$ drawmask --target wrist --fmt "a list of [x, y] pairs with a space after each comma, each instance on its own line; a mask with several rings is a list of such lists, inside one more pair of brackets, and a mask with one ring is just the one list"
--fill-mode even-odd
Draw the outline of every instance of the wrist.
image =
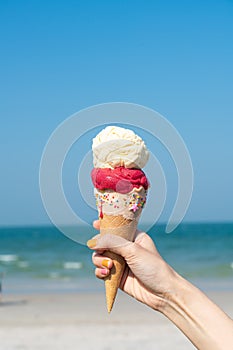
[[177, 306], [175, 307], [175, 305], [181, 305], [180, 297], [182, 292], [181, 292], [184, 287], [181, 280], [183, 280], [181, 276], [177, 273], [169, 266], [170, 270], [169, 278], [167, 280], [167, 284], [166, 288], [161, 296], [161, 301], [157, 310], [166, 316], [169, 314], [169, 313], [174, 307], [177, 309]]
[[[161, 265], [160, 263], [160, 269], [161, 273], [160, 275], [160, 279], [156, 279], [155, 283], [151, 287], [151, 293], [148, 304], [146, 301], [147, 305], [153, 309], [167, 316], [167, 313], [176, 301], [178, 304], [178, 300], [180, 285], [179, 279], [182, 278], [163, 260]], [[158, 282], [161, 280], [161, 283]]]

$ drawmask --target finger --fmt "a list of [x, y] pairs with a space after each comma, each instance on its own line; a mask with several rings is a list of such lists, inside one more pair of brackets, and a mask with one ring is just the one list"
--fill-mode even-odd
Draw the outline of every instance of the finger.
[[[89, 240], [88, 241], [88, 242], [86, 243], [91, 242], [93, 241], [93, 242], [97, 241], [100, 236], [100, 234], [98, 234], [94, 236]], [[97, 248], [94, 250], [96, 250], [98, 254], [103, 254], [106, 249]], [[88, 247], [90, 248], [90, 247], [87, 243]]]
[[[121, 251], [121, 246], [129, 246], [133, 243], [121, 237], [114, 235], [108, 234], [103, 236], [97, 235], [87, 242], [88, 248], [98, 250], [99, 253], [102, 253], [108, 248], [114, 252], [118, 254], [121, 254], [124, 258], [125, 256], [118, 250], [120, 249]], [[145, 232], [137, 231], [135, 241], [135, 243], [150, 252], [158, 255], [159, 254], [153, 241]]]
[[119, 236], [108, 234], [102, 236], [98, 235], [99, 236], [95, 237], [87, 242], [87, 246], [91, 249], [96, 250], [99, 252], [99, 250], [109, 250], [123, 256], [125, 259], [128, 255], [132, 255], [134, 252], [136, 246], [140, 247], [134, 243], [127, 240]]
[[100, 224], [99, 220], [95, 220], [94, 222], [93, 220], [93, 226], [96, 230], [100, 230]]
[[156, 250], [155, 253], [152, 253], [135, 242], [131, 242], [119, 236], [109, 234], [105, 234], [107, 235], [100, 236], [96, 239], [93, 239], [87, 242], [90, 249], [102, 249], [111, 251], [117, 254], [122, 256], [126, 261], [133, 273], [137, 275], [142, 275], [145, 263], [145, 259], [147, 259], [148, 270], [150, 266], [154, 264], [154, 259], [160, 257]]
[[103, 279], [107, 276], [108, 276], [110, 271], [108, 270], [110, 269], [104, 268], [96, 268], [95, 270], [95, 274], [97, 278], [102, 279]]
[[112, 260], [108, 258], [101, 254], [99, 254], [96, 252], [94, 252], [92, 256], [92, 261], [94, 265], [98, 268], [106, 268], [111, 269], [113, 265], [113, 264]]

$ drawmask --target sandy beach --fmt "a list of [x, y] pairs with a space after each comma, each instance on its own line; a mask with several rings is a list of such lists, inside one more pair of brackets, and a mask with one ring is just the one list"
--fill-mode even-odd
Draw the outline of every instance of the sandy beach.
[[[148, 350], [153, 349], [163, 350], [174, 349], [195, 349], [178, 329], [174, 326], [162, 315], [153, 311], [119, 291], [115, 307], [109, 316], [106, 310], [104, 292], [97, 293], [62, 293], [3, 295], [0, 307], [0, 350], [43, 350], [47, 349], [56, 350], [93, 349], [97, 350], [140, 349]], [[220, 291], [218, 292], [209, 292], [208, 295], [232, 317], [233, 313], [233, 291]]]

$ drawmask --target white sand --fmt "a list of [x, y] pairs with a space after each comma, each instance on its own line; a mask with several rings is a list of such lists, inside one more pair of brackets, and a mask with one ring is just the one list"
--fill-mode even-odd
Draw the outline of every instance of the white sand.
[[[195, 349], [178, 329], [174, 326], [164, 317], [120, 292], [111, 314], [109, 316], [106, 310], [104, 293], [92, 294], [60, 294], [4, 296], [0, 308], [0, 350], [72, 350], [76, 349], [83, 350], [122, 350], [142, 350]], [[208, 295], [232, 317], [233, 313], [233, 306], [232, 302], [233, 292], [216, 292]]]

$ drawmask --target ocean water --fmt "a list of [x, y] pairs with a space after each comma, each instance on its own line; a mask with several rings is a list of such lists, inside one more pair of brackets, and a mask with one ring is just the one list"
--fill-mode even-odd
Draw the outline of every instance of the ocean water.
[[[55, 228], [51, 227], [28, 227], [0, 228], [0, 277], [2, 288], [5, 292], [33, 291], [56, 290], [82, 291], [95, 289], [99, 286], [94, 275], [94, 267], [91, 261], [91, 252], [88, 248], [69, 239]], [[174, 267], [180, 274], [192, 281], [196, 280], [204, 284], [212, 285], [216, 288], [233, 288], [233, 223], [181, 224], [172, 234], [165, 234], [165, 225], [157, 225], [148, 232], [155, 242], [160, 253], [168, 263]], [[80, 227], [76, 229], [85, 233], [86, 227]]]

